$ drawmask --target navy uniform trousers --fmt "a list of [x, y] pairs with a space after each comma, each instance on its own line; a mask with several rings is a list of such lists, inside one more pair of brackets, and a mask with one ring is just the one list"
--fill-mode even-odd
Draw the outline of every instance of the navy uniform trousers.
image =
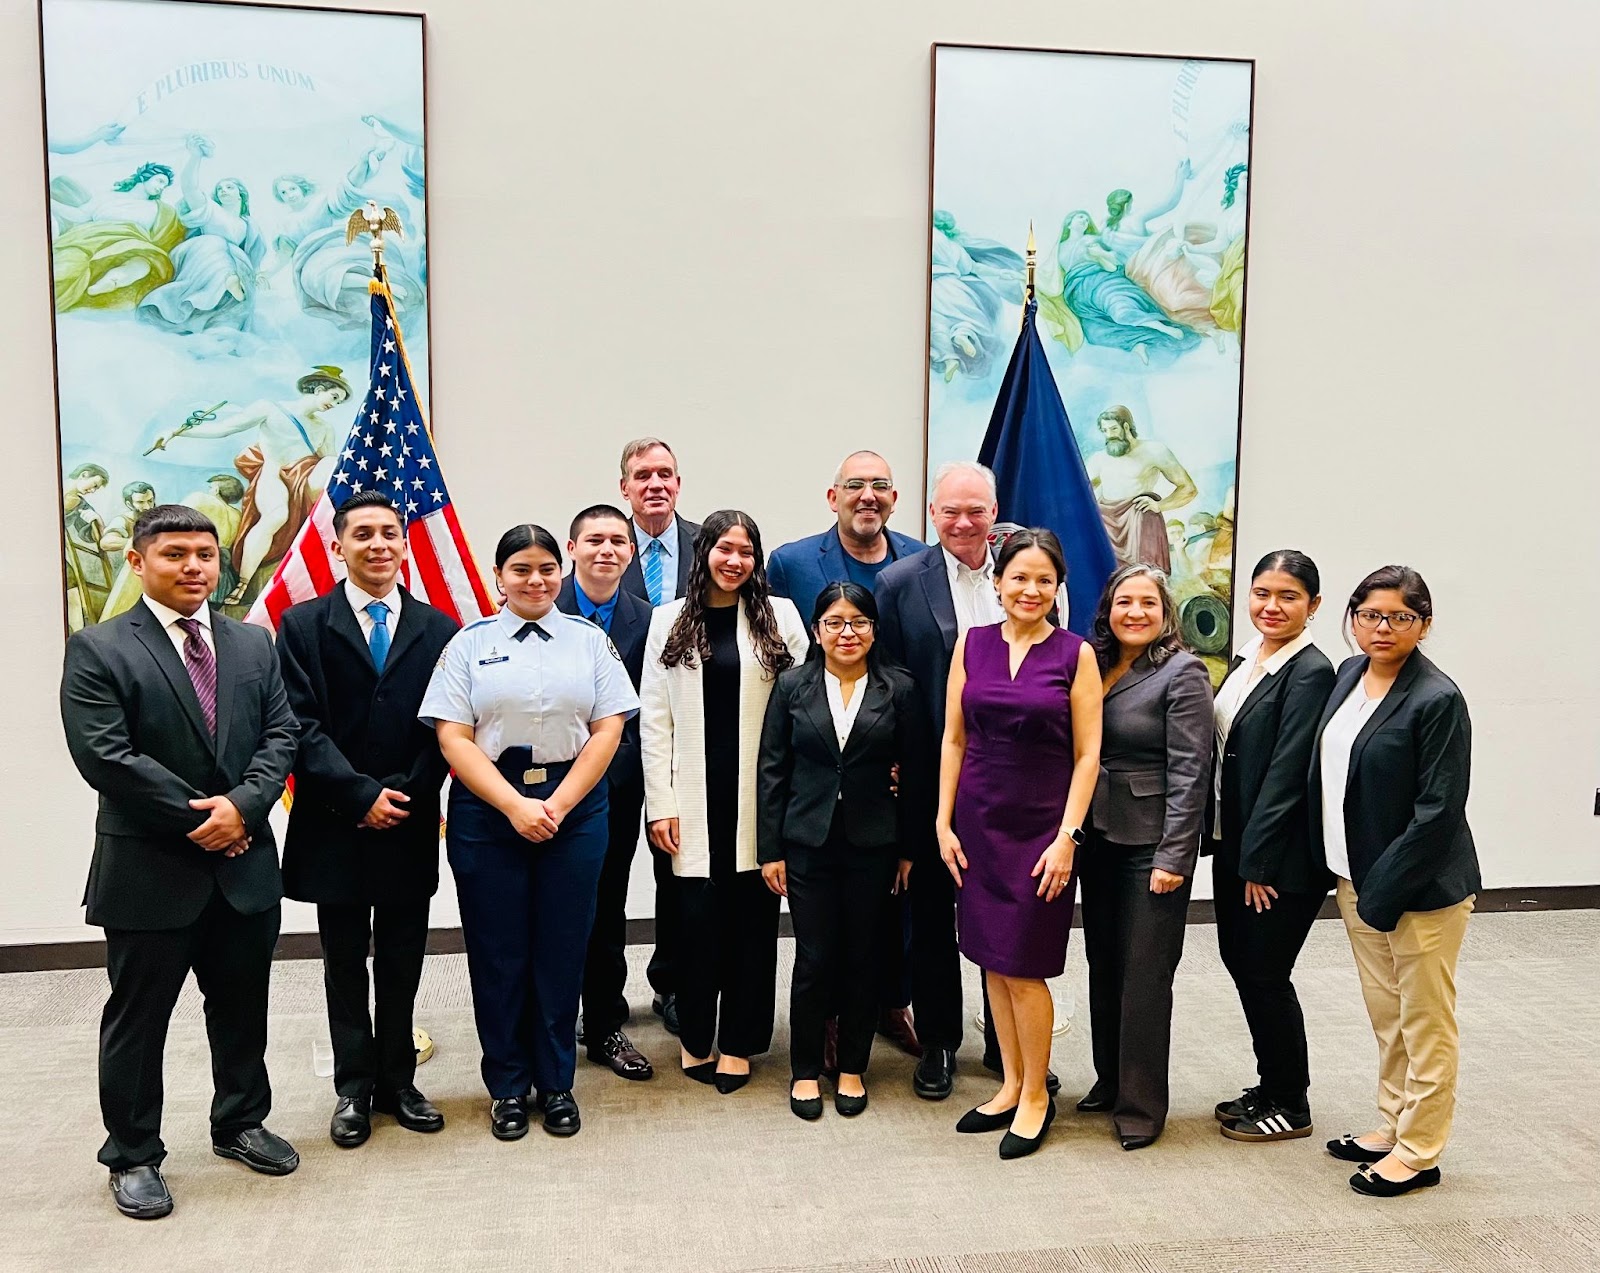
[[[490, 1096], [497, 1099], [572, 1088], [576, 1064], [575, 1031], [587, 944], [595, 915], [597, 888], [608, 845], [608, 787], [604, 778], [568, 815], [553, 839], [539, 844], [517, 834], [506, 817], [456, 781], [452, 783], [448, 809], [447, 852], [456, 883], [482, 1058], [481, 1073]], [[497, 760], [497, 769], [525, 796], [542, 799], [553, 794], [572, 762], [546, 765], [546, 781], [527, 785], [521, 778], [531, 764], [527, 748], [511, 748]]]

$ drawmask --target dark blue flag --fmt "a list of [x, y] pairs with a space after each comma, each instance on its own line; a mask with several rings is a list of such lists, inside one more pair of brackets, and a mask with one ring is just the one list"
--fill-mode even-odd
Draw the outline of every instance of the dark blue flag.
[[1060, 539], [1068, 567], [1069, 629], [1087, 636], [1104, 586], [1115, 567], [1115, 559], [1072, 428], [1035, 326], [1037, 303], [1030, 298], [1025, 308], [1022, 328], [1003, 379], [978, 459], [996, 473], [1000, 519], [1027, 527], [1050, 528]]

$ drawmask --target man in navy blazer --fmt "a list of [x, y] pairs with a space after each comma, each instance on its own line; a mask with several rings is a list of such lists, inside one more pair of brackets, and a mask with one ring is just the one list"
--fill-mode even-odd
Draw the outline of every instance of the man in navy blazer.
[[884, 569], [899, 559], [923, 552], [925, 543], [886, 527], [898, 500], [889, 464], [875, 452], [864, 450], [849, 455], [838, 467], [826, 497], [837, 523], [825, 531], [778, 547], [771, 554], [766, 569], [773, 594], [793, 600], [803, 619], [809, 620], [817, 595], [830, 583], [851, 581], [871, 590]]

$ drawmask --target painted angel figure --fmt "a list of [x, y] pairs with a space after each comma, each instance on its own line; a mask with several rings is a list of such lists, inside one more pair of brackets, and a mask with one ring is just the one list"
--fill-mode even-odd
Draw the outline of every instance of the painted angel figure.
[[51, 215], [59, 230], [52, 244], [55, 304], [58, 312], [76, 309], [125, 310], [134, 308], [147, 294], [171, 280], [175, 272], [171, 255], [187, 234], [176, 210], [165, 198], [175, 173], [168, 165], [148, 162], [114, 184], [111, 193], [98, 198], [89, 197], [74, 183], [58, 178], [51, 182]]
[[1018, 253], [995, 241], [961, 234], [951, 213], [935, 210], [930, 298], [930, 368], [949, 383], [958, 372], [978, 380], [987, 374], [996, 356], [1006, 354], [1010, 344], [997, 323], [1005, 303], [1021, 304], [1024, 262]]
[[[1145, 291], [1175, 323], [1199, 332], [1215, 331], [1216, 325], [1211, 310], [1215, 265], [1208, 270], [1196, 262], [1190, 250], [1194, 244], [1208, 241], [1215, 233], [1214, 223], [1188, 223], [1167, 217], [1182, 201], [1193, 170], [1187, 158], [1178, 164], [1172, 190], [1162, 203], [1146, 212], [1137, 208], [1132, 191], [1120, 189], [1109, 192], [1102, 241], [1115, 252], [1127, 278]], [[1162, 228], [1152, 230], [1152, 225], [1163, 222]]]

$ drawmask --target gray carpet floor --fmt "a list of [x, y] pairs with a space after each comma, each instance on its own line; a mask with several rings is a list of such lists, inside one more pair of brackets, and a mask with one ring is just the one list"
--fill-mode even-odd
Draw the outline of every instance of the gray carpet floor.
[[[1064, 1106], [1044, 1150], [1025, 1161], [999, 1162], [994, 1137], [955, 1136], [954, 1120], [993, 1089], [971, 1060], [948, 1103], [918, 1101], [908, 1087], [913, 1062], [880, 1044], [869, 1079], [873, 1105], [862, 1118], [805, 1124], [788, 1114], [784, 1027], [747, 1089], [724, 1098], [676, 1073], [676, 1045], [649, 1013], [643, 948], [632, 949], [633, 1036], [660, 1071], [652, 1083], [627, 1083], [580, 1059], [583, 1133], [566, 1142], [539, 1133], [507, 1145], [489, 1138], [463, 957], [430, 958], [417, 1011], [439, 1046], [418, 1082], [449, 1118], [442, 1134], [420, 1137], [382, 1119], [366, 1147], [340, 1152], [325, 1137], [332, 1087], [312, 1073], [313, 1042], [324, 1033], [319, 965], [287, 962], [275, 968], [270, 1062], [277, 1096], [270, 1126], [298, 1144], [304, 1165], [290, 1178], [264, 1179], [208, 1153], [209, 1072], [200, 1002], [191, 985], [182, 1001], [167, 1050], [166, 1173], [178, 1203], [171, 1219], [141, 1225], [116, 1214], [94, 1155], [101, 1138], [95, 1089], [95, 1038], [104, 974], [88, 971], [0, 976], [0, 1120], [5, 1270], [330, 1270], [831, 1270], [835, 1273], [989, 1273], [1001, 1270], [1102, 1270], [1135, 1273], [1251, 1269], [1402, 1273], [1600, 1269], [1600, 1127], [1590, 1097], [1600, 1086], [1600, 912], [1480, 915], [1470, 925], [1459, 977], [1464, 1061], [1457, 1123], [1440, 1188], [1388, 1202], [1362, 1198], [1345, 1185], [1349, 1170], [1321, 1152], [1325, 1137], [1370, 1127], [1375, 1054], [1341, 927], [1317, 924], [1298, 974], [1313, 1047], [1315, 1139], [1246, 1147], [1220, 1138], [1210, 1108], [1254, 1077], [1246, 1033], [1210, 927], [1192, 926], [1176, 993], [1172, 1122], [1157, 1147], [1125, 1154], [1103, 1118], [1075, 1115], [1068, 1104], [1091, 1083], [1085, 1010], [1054, 1048]], [[1085, 1002], [1085, 972], [1076, 933], [1065, 982]]]

